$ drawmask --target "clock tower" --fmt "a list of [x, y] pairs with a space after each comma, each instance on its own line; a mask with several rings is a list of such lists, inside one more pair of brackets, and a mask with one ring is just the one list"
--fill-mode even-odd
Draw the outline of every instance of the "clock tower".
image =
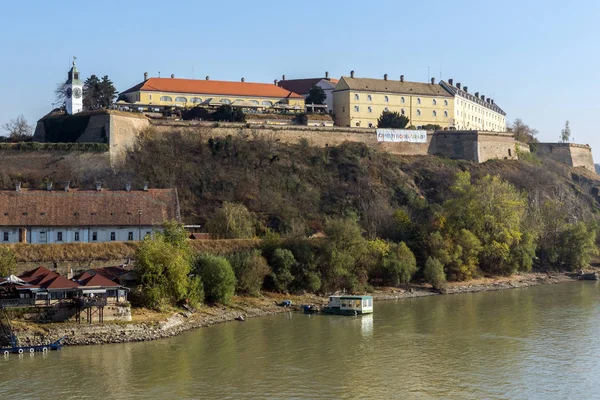
[[68, 78], [64, 85], [65, 89], [66, 101], [66, 112], [71, 115], [83, 111], [83, 84], [79, 77], [79, 72], [76, 67], [76, 57], [73, 57], [72, 67], [68, 73]]

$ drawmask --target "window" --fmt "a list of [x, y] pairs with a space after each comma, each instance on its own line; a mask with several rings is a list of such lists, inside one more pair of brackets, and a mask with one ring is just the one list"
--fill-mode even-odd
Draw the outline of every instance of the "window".
[[219, 101], [223, 104], [231, 104], [231, 100], [227, 99], [222, 99]]
[[63, 233], [61, 232], [57, 232], [57, 241], [59, 241], [59, 242], [63, 240]]
[[417, 104], [421, 104], [421, 99], [419, 98], [417, 98]]
[[401, 115], [405, 115], [405, 109], [401, 109]]
[[191, 99], [191, 103], [201, 103], [202, 101], [202, 99], [198, 97], [194, 97], [192, 98]]
[[3, 241], [8, 242], [9, 240], [9, 232], [3, 232]]
[[405, 102], [405, 98], [403, 97], [401, 97], [401, 103], [404, 104]]
[[269, 107], [273, 106], [273, 103], [269, 101], [263, 101], [262, 104], [264, 106], [269, 106]]
[[151, 232], [150, 231], [146, 231], [145, 236], [146, 237], [150, 237], [151, 236]]
[[128, 240], [130, 241], [134, 240], [133, 232], [128, 232]]
[[389, 108], [387, 107], [385, 107], [384, 111], [389, 112]]
[[438, 104], [437, 103], [436, 99], [433, 99], [433, 104], [434, 106]]
[[360, 127], [361, 123], [360, 121], [357, 121], [356, 124], [357, 127]]
[[251, 104], [258, 105], [259, 103], [259, 101], [255, 100], [250, 100], [249, 103]]
[[446, 111], [444, 111], [444, 117], [448, 118], [446, 117], [448, 117], [448, 112]]
[[355, 100], [358, 100], [356, 101], [360, 100], [359, 94], [355, 94]]
[[169, 96], [161, 96], [160, 101], [167, 102], [172, 102], [172, 98]]
[[368, 95], [367, 99], [369, 102], [372, 101], [372, 96], [370, 95]]
[[111, 232], [110, 235], [110, 239], [111, 241], [115, 241], [116, 239], [116, 234], [115, 232]]
[[433, 113], [433, 117], [437, 117], [437, 113], [434, 109]]
[[345, 113], [345, 107], [342, 107], [342, 112]]
[[358, 105], [354, 106], [354, 108], [355, 112], [359, 112], [360, 111], [360, 107]]
[[448, 101], [446, 100], [444, 100], [444, 105], [447, 106], [448, 106]]
[[98, 239], [98, 234], [97, 232], [93, 232], [92, 235], [92, 241], [97, 241]]
[[370, 105], [368, 108], [368, 113], [372, 113], [372, 108]]
[[419, 109], [417, 109], [417, 116], [421, 116], [421, 110]]
[[46, 242], [46, 232], [44, 231], [40, 231], [40, 242]]
[[149, 100], [152, 100], [152, 95], [151, 94], [147, 95], [149, 96]]
[[387, 104], [389, 102], [389, 98], [390, 97], [386, 96], [385, 95], [384, 100]]
[[80, 241], [80, 234], [79, 232], [75, 232], [74, 235], [74, 241]]

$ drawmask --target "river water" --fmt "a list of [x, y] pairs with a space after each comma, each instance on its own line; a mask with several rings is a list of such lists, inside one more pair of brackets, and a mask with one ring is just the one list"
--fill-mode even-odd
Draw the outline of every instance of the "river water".
[[65, 348], [60, 352], [0, 358], [0, 399], [47, 398], [61, 399], [90, 398], [112, 398], [301, 399], [585, 399], [600, 398], [600, 283], [573, 283], [493, 292], [429, 297], [375, 303], [375, 315], [359, 317], [326, 316], [290, 313], [225, 324], [189, 332], [174, 338], [152, 342]]

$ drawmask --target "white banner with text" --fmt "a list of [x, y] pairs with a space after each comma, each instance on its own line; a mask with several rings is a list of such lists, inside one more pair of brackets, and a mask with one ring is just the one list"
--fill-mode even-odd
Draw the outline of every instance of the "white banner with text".
[[377, 140], [380, 142], [400, 142], [423, 143], [427, 143], [427, 132], [424, 130], [412, 130], [390, 129], [377, 129]]

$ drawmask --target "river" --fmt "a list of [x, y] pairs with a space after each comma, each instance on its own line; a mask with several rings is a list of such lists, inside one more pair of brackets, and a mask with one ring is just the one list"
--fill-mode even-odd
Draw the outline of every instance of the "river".
[[373, 316], [349, 317], [289, 313], [223, 324], [186, 333], [174, 338], [150, 342], [65, 348], [61, 352], [0, 358], [0, 399], [48, 398], [61, 399], [89, 398], [226, 399], [485, 399], [600, 399], [600, 284], [593, 282], [575, 282], [564, 284], [491, 292], [377, 302]]

